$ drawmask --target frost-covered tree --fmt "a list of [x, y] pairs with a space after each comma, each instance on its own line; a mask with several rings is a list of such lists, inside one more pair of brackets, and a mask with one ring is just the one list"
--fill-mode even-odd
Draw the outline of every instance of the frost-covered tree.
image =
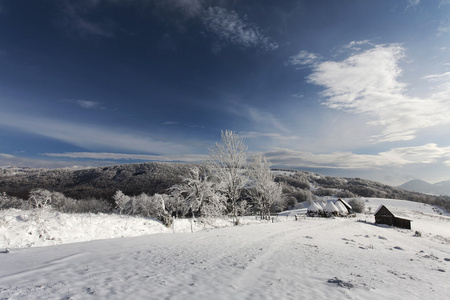
[[172, 225], [173, 220], [172, 216], [168, 213], [165, 204], [170, 196], [163, 194], [155, 194], [152, 198], [154, 204], [156, 216], [159, 220], [163, 222], [163, 224], [169, 227]]
[[218, 185], [218, 190], [226, 197], [229, 211], [235, 224], [239, 224], [239, 217], [247, 209], [247, 205], [245, 202], [241, 202], [241, 193], [248, 181], [248, 177], [246, 174], [248, 166], [247, 164], [246, 155], [247, 147], [242, 139], [232, 131], [227, 130], [221, 132], [221, 143], [217, 143], [214, 147], [210, 148], [210, 157], [208, 164], [212, 172], [212, 175], [216, 178]]
[[34, 208], [44, 208], [50, 206], [52, 201], [52, 194], [49, 190], [41, 189], [37, 188], [39, 189], [34, 189], [30, 191], [29, 202]]
[[119, 213], [122, 214], [126, 206], [131, 199], [129, 196], [125, 195], [122, 191], [118, 190], [117, 190], [113, 197], [114, 200], [116, 204], [116, 208], [119, 209]]
[[282, 197], [282, 188], [280, 184], [275, 182], [273, 176], [270, 171], [270, 163], [266, 157], [260, 154], [254, 156], [249, 166], [250, 188], [249, 193], [255, 204], [257, 209], [260, 213], [261, 219], [270, 219], [270, 210], [273, 204]]
[[199, 167], [193, 167], [188, 174], [183, 180], [183, 184], [177, 186], [173, 189], [178, 189], [179, 193], [185, 197], [185, 204], [192, 216], [209, 217], [215, 217], [223, 215], [226, 208], [226, 198], [218, 192], [216, 186], [217, 184], [210, 180], [207, 175], [201, 173]]

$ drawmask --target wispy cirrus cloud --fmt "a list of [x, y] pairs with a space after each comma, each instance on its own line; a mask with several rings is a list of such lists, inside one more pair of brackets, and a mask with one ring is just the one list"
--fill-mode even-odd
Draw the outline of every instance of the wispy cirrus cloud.
[[422, 77], [422, 79], [424, 79], [432, 81], [448, 80], [450, 77], [450, 72], [444, 72], [446, 73], [434, 74], [433, 74]]
[[15, 156], [10, 154], [0, 153], [0, 157], [3, 158], [11, 159], [16, 157]]
[[227, 109], [232, 113], [236, 115], [240, 116], [255, 124], [260, 127], [264, 126], [268, 128], [276, 129], [284, 132], [288, 131], [280, 121], [271, 113], [255, 107], [253, 106], [240, 103], [241, 102], [232, 101]]
[[450, 147], [438, 147], [437, 144], [432, 143], [421, 146], [395, 148], [387, 151], [372, 155], [366, 154], [357, 154], [350, 152], [337, 152], [322, 154], [282, 149], [265, 153], [270, 159], [273, 164], [295, 167], [323, 168], [348, 169], [367, 169], [380, 168], [392, 166], [404, 166], [414, 164], [448, 163], [450, 160]]
[[294, 135], [289, 136], [280, 134], [278, 133], [258, 132], [249, 132], [243, 131], [245, 132], [239, 132], [239, 136], [243, 137], [241, 138], [246, 138], [250, 139], [255, 138], [271, 138], [281, 140], [297, 140], [300, 138], [297, 136], [292, 136]]
[[[200, 20], [203, 24], [205, 29], [219, 38], [223, 42], [247, 48], [256, 48], [268, 51], [278, 49], [278, 44], [265, 34], [264, 34], [259, 26], [246, 20], [246, 16], [240, 16], [235, 10], [229, 10], [225, 7], [217, 6], [218, 2], [205, 0], [167, 0], [165, 1], [152, 1], [156, 6], [165, 10], [177, 11], [178, 17], [172, 21], [176, 23], [184, 30], [183, 21], [195, 18]], [[109, 37], [114, 36], [114, 31], [116, 27], [111, 21], [90, 21], [89, 15], [99, 9], [101, 3], [108, 0], [97, 0], [93, 1], [84, 1], [72, 3], [65, 3], [64, 9], [66, 25], [72, 30], [77, 32], [82, 35], [95, 35]], [[109, 1], [117, 5], [123, 3], [119, 1]], [[134, 4], [140, 3], [145, 3], [145, 1], [134, 1]]]
[[416, 6], [420, 4], [420, 0], [407, 0], [407, 5], [406, 9], [408, 9]]
[[270, 40], [270, 38], [263, 34], [258, 26], [248, 22], [242, 18], [234, 11], [229, 11], [221, 7], [208, 7], [205, 11], [202, 17], [204, 23], [207, 29], [217, 35], [221, 39], [236, 45], [247, 47], [259, 47], [265, 50], [273, 50], [278, 48], [278, 44]]
[[88, 109], [103, 108], [102, 103], [103, 102], [82, 99], [74, 100], [66, 99], [61, 101], [64, 102], [74, 104], [82, 108]]
[[134, 132], [128, 132], [122, 129], [99, 126], [95, 124], [70, 122], [56, 119], [35, 117], [30, 115], [25, 115], [12, 113], [0, 112], [0, 125], [8, 126], [29, 133], [54, 139], [88, 149], [96, 150], [99, 149], [107, 149], [122, 150], [134, 152], [154, 153], [188, 153], [191, 149], [184, 143], [173, 142]]
[[193, 154], [184, 154], [162, 155], [135, 154], [121, 153], [95, 152], [66, 152], [62, 153], [46, 153], [40, 154], [48, 157], [71, 158], [75, 158], [103, 160], [107, 159], [114, 160], [132, 160], [155, 161], [178, 162], [180, 161], [185, 162], [201, 162], [206, 160], [208, 156], [207, 155]]
[[110, 21], [93, 21], [89, 20], [89, 14], [98, 9], [99, 1], [82, 1], [78, 2], [65, 2], [63, 12], [64, 10], [64, 22], [67, 28], [72, 31], [77, 33], [82, 36], [92, 35], [97, 36], [110, 37], [114, 36], [114, 24]]
[[319, 57], [316, 54], [308, 52], [304, 50], [301, 50], [300, 52], [295, 55], [290, 57], [287, 63], [287, 64], [295, 66], [300, 67], [300, 68], [305, 66], [314, 65], [319, 62], [318, 61]]
[[450, 90], [446, 88], [425, 98], [412, 97], [407, 94], [406, 84], [398, 80], [402, 70], [399, 66], [399, 62], [405, 55], [405, 49], [400, 44], [374, 45], [371, 49], [358, 52], [341, 61], [324, 61], [312, 66], [312, 72], [308, 78], [309, 82], [323, 87], [325, 91], [321, 93], [325, 100], [323, 104], [333, 109], [346, 111], [352, 113], [366, 115], [372, 119], [368, 124], [382, 127], [381, 134], [372, 137], [374, 142], [382, 142], [411, 140], [415, 138], [418, 130], [431, 127], [450, 123], [450, 103], [446, 100]]
[[437, 31], [438, 29], [438, 34], [436, 35], [440, 36], [441, 34], [450, 32], [450, 25], [448, 21], [446, 22], [441, 22], [440, 26], [439, 24]]

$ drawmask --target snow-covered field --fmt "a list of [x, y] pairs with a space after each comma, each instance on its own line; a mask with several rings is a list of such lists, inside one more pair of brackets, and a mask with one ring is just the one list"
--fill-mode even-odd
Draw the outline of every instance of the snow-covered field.
[[[105, 215], [68, 215], [44, 211], [39, 213], [10, 210], [0, 212], [0, 299], [308, 299], [450, 299], [450, 217], [428, 205], [399, 200], [367, 199], [366, 208], [374, 212], [381, 203], [413, 220], [412, 230], [407, 230], [373, 225], [373, 214], [360, 214], [355, 218], [341, 219], [301, 218], [295, 222], [292, 214], [285, 214], [273, 223], [258, 223], [251, 219], [245, 221], [254, 224], [235, 227], [214, 228], [228, 225], [227, 221], [217, 221], [214, 225], [178, 219], [173, 228], [168, 229], [153, 220], [123, 216]], [[414, 236], [415, 231], [421, 231], [422, 237]], [[3, 251], [7, 246], [11, 252]], [[133, 237], [120, 236], [141, 235]]]

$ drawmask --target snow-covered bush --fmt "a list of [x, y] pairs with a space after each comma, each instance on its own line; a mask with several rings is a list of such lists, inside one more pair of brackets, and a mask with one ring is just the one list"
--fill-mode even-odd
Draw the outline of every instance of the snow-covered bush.
[[359, 213], [364, 213], [365, 209], [365, 203], [363, 199], [361, 198], [353, 198], [349, 200], [348, 203], [352, 208], [354, 212]]
[[170, 213], [166, 210], [165, 203], [170, 196], [166, 195], [155, 194], [154, 196], [150, 196], [144, 193], [140, 194], [141, 195], [131, 197], [124, 194], [120, 191], [117, 191], [113, 198], [116, 202], [116, 207], [119, 211], [120, 214], [138, 215], [148, 217], [156, 218], [162, 222], [169, 227], [172, 223], [172, 218]]
[[9, 196], [4, 192], [0, 193], [0, 210], [3, 209], [15, 208], [18, 209], [22, 208], [24, 204], [24, 201], [15, 197]]

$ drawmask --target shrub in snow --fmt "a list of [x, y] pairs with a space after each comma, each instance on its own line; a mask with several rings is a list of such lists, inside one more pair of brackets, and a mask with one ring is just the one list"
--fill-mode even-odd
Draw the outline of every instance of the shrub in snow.
[[0, 193], [0, 209], [5, 209], [14, 208], [19, 209], [23, 207], [24, 203], [22, 200], [15, 197], [9, 196], [4, 192], [2, 193]]
[[365, 203], [363, 199], [361, 198], [353, 198], [349, 200], [348, 203], [352, 208], [354, 212], [359, 213], [364, 213], [365, 209]]
[[165, 207], [165, 203], [170, 196], [166, 195], [155, 194], [154, 196], [150, 196], [144, 193], [137, 196], [132, 197], [124, 195], [121, 191], [117, 191], [115, 195], [115, 200], [120, 213], [124, 213], [134, 215], [140, 215], [146, 217], [151, 217], [156, 218], [162, 222], [169, 227], [172, 223], [172, 218], [171, 214], [167, 211]]

